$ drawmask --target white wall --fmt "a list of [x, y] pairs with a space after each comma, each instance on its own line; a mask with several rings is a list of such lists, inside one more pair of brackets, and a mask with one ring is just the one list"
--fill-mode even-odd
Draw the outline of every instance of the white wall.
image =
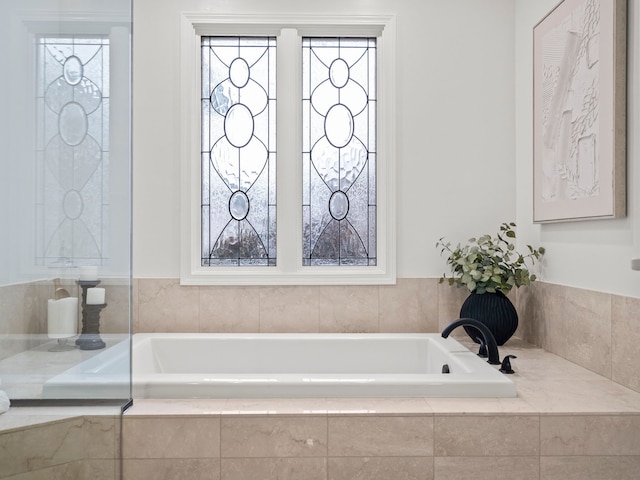
[[515, 17], [516, 53], [515, 94], [516, 122], [516, 205], [520, 236], [523, 243], [542, 244], [547, 248], [542, 274], [544, 280], [555, 283], [640, 298], [640, 273], [630, 270], [630, 258], [640, 256], [640, 197], [637, 192], [640, 187], [640, 148], [638, 132], [640, 125], [640, 91], [639, 51], [640, 1], [629, 0], [629, 62], [628, 66], [627, 193], [627, 218], [611, 220], [595, 220], [555, 224], [533, 225], [532, 204], [532, 127], [532, 75], [533, 27], [557, 4], [557, 0], [517, 0]]
[[514, 44], [514, 3], [510, 0], [368, 0], [324, 0], [320, 2], [302, 2], [298, 0], [273, 0], [266, 5], [262, 0], [135, 0], [134, 5], [134, 272], [135, 277], [179, 277], [179, 176], [180, 172], [178, 116], [179, 112], [179, 20], [181, 11], [232, 12], [321, 12], [362, 14], [397, 13], [398, 116], [397, 161], [398, 191], [397, 211], [398, 235], [398, 277], [434, 277], [444, 272], [444, 263], [433, 244], [443, 235], [455, 240], [494, 231], [500, 222], [515, 219]]

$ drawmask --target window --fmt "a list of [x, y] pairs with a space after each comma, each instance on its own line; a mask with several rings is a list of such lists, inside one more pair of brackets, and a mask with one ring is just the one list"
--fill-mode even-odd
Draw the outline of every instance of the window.
[[40, 265], [65, 267], [74, 264], [102, 265], [109, 253], [107, 240], [109, 183], [109, 39], [107, 35], [37, 36], [37, 150], [38, 183], [36, 263]]
[[355, 265], [376, 266], [376, 161], [375, 142], [376, 120], [376, 38], [315, 38], [302, 39], [303, 124], [303, 265]]
[[202, 141], [202, 203], [201, 208], [202, 266], [276, 266], [276, 172], [275, 59], [276, 39], [272, 37], [202, 37], [202, 99], [201, 133]]
[[289, 17], [193, 15], [183, 15], [182, 42], [182, 194], [181, 283], [186, 284], [381, 284], [395, 282], [395, 231], [393, 219], [394, 197], [394, 17]]

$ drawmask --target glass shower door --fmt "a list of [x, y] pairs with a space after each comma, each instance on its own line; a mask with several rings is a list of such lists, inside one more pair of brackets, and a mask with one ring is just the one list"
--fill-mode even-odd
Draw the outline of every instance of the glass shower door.
[[0, 267], [0, 387], [16, 405], [22, 402], [63, 403], [128, 402], [131, 397], [130, 351], [131, 297], [131, 176], [130, 172], [131, 76], [131, 0], [53, 2], [33, 0], [16, 0], [0, 2], [0, 50], [2, 61], [0, 80]]

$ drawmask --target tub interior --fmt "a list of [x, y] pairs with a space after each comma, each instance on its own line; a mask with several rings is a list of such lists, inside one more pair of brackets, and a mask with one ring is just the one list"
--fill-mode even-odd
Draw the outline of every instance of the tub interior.
[[[444, 339], [438, 334], [134, 334], [132, 340], [133, 398], [290, 398], [313, 397], [516, 397], [515, 385], [509, 378], [453, 338]], [[86, 392], [88, 384], [95, 383], [93, 390], [99, 393], [105, 378], [112, 384], [121, 381], [126, 389], [128, 377], [116, 375], [129, 356], [129, 342], [123, 342], [46, 382], [44, 396], [73, 398], [74, 390]], [[443, 373], [443, 365], [448, 367], [449, 373]]]
[[[160, 374], [267, 374], [271, 373], [312, 374], [324, 373], [347, 374], [359, 373], [366, 374], [418, 374], [441, 373], [443, 364], [448, 364], [453, 371], [464, 372], [469, 371], [468, 366], [445, 350], [440, 344], [413, 337], [369, 338], [363, 336], [308, 338], [290, 338], [279, 336], [245, 337], [224, 338], [188, 338], [150, 337], [146, 347], [151, 351], [147, 358], [153, 361], [152, 365], [147, 364], [145, 370]], [[259, 348], [254, 348], [249, 345], [259, 340]]]

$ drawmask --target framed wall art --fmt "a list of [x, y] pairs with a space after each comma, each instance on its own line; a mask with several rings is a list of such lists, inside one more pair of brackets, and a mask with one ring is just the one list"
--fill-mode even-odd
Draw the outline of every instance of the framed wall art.
[[534, 27], [534, 89], [534, 132], [534, 223], [623, 217], [626, 213], [625, 173], [626, 153], [626, 12], [627, 0], [563, 0]]

